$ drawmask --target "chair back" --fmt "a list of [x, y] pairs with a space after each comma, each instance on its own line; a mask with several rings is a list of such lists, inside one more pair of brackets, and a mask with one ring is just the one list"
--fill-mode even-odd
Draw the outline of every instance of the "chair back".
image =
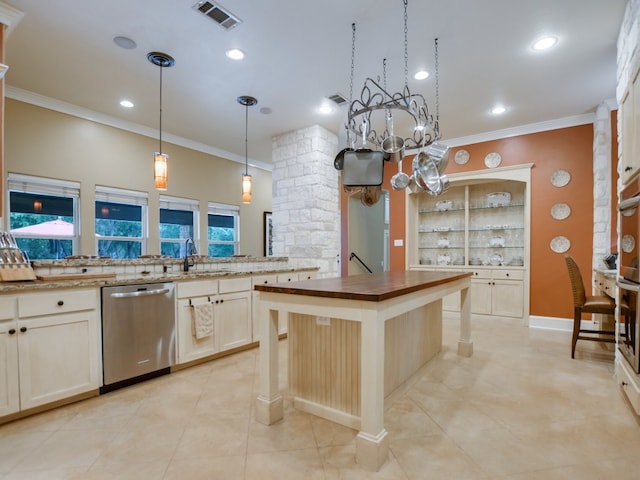
[[586, 295], [582, 276], [579, 268], [575, 260], [570, 255], [566, 255], [565, 259], [571, 283], [572, 291], [573, 295], [574, 307], [582, 307], [586, 300]]

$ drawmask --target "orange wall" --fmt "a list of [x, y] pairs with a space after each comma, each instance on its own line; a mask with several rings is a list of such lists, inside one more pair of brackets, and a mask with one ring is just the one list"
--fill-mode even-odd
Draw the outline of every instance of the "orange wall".
[[[531, 250], [530, 315], [572, 318], [573, 310], [569, 280], [563, 254], [554, 253], [549, 246], [552, 239], [559, 235], [566, 236], [571, 242], [569, 253], [574, 257], [580, 266], [586, 281], [590, 282], [593, 230], [593, 124], [573, 127], [479, 143], [452, 149], [446, 173], [450, 173], [485, 170], [484, 158], [488, 153], [497, 152], [502, 156], [501, 166], [533, 163], [531, 186]], [[397, 170], [397, 165], [387, 164], [383, 188], [390, 193], [390, 270], [401, 270], [405, 268], [405, 247], [393, 247], [393, 239], [405, 239], [405, 191], [396, 192], [390, 186], [390, 178]], [[567, 170], [571, 175], [571, 181], [566, 187], [558, 188], [550, 184], [551, 173], [559, 169]], [[558, 202], [567, 203], [571, 208], [571, 215], [563, 221], [554, 220], [550, 214], [551, 207]], [[342, 258], [346, 259], [347, 243], [346, 195], [342, 193]], [[452, 160], [458, 148], [465, 148], [470, 154], [470, 161], [461, 167]], [[410, 174], [411, 158], [406, 158], [403, 163], [403, 170]], [[615, 229], [612, 238], [612, 251], [615, 251]], [[346, 275], [346, 261], [341, 274]], [[612, 158], [617, 159], [617, 153], [612, 151]]]

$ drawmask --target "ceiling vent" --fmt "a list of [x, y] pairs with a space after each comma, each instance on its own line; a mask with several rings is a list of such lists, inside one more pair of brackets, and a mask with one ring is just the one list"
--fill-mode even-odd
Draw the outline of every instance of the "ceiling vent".
[[333, 101], [338, 105], [341, 106], [347, 103], [347, 99], [342, 95], [338, 93], [328, 96], [329, 99]]
[[193, 6], [193, 8], [209, 18], [227, 30], [231, 29], [243, 22], [240, 19], [221, 6], [212, 2], [206, 0], [200, 2]]

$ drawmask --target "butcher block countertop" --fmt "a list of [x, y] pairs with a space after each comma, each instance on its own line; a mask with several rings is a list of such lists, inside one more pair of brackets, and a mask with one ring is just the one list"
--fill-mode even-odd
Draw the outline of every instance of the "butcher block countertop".
[[289, 294], [379, 302], [431, 287], [451, 282], [471, 276], [472, 272], [438, 272], [416, 271], [393, 271], [344, 277], [315, 279], [295, 282], [255, 285], [255, 290], [264, 292]]

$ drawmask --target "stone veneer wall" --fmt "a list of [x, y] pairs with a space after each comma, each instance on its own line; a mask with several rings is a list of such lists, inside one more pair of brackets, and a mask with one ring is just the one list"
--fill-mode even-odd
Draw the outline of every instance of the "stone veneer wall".
[[593, 164], [593, 196], [594, 200], [593, 211], [594, 220], [593, 233], [593, 251], [592, 264], [593, 268], [603, 268], [602, 258], [611, 253], [611, 229], [612, 225], [611, 210], [612, 199], [611, 184], [611, 144], [612, 138], [610, 114], [611, 110], [605, 102], [597, 107], [594, 123]]
[[338, 144], [338, 136], [319, 126], [306, 128], [273, 138], [272, 205], [273, 237], [273, 255], [288, 257], [290, 266], [294, 268], [319, 267], [318, 277], [339, 276], [340, 228], [340, 207], [338, 172], [333, 166]]

